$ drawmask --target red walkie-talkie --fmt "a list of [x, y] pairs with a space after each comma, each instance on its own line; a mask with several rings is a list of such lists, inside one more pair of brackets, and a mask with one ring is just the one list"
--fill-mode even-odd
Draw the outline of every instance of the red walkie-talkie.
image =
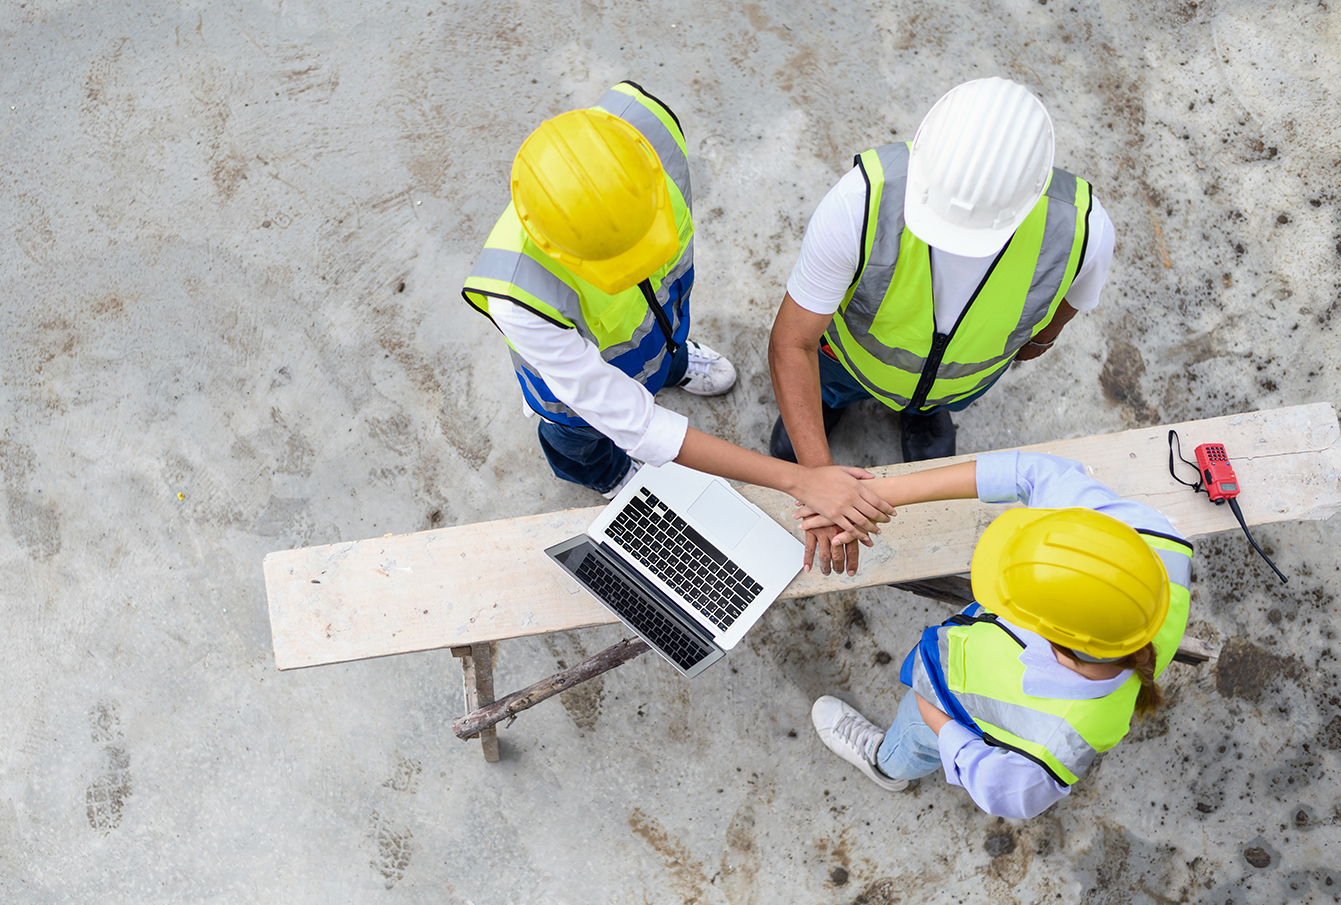
[[[1170, 449], [1169, 470], [1174, 479], [1199, 491], [1204, 490], [1216, 505], [1228, 503], [1251, 545], [1273, 570], [1283, 583], [1289, 580], [1280, 571], [1252, 537], [1236, 499], [1240, 491], [1238, 480], [1230, 463], [1224, 445], [1219, 443], [1205, 443], [1195, 447], [1196, 466], [1200, 473], [1197, 485], [1179, 479], [1174, 471], [1174, 445], [1178, 438], [1175, 430], [1170, 430], [1168, 438]], [[1179, 452], [1178, 457], [1188, 465], [1193, 464], [1184, 460]]]
[[1194, 451], [1199, 469], [1203, 478], [1205, 488], [1211, 500], [1219, 504], [1238, 495], [1239, 488], [1236, 476], [1229, 461], [1223, 444], [1215, 443], [1205, 443], [1196, 447]]

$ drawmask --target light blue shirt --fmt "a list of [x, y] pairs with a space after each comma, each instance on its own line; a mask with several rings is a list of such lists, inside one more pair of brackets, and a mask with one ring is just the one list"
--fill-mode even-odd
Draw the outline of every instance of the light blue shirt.
[[[1032, 508], [1088, 508], [1110, 515], [1136, 528], [1181, 538], [1165, 517], [1150, 506], [1120, 498], [1113, 490], [1086, 474], [1082, 463], [1060, 457], [1016, 451], [1004, 451], [981, 455], [975, 460], [978, 497], [984, 502], [1021, 502]], [[937, 740], [947, 782], [963, 787], [981, 809], [995, 816], [1023, 818], [1034, 817], [1068, 794], [1071, 788], [1058, 784], [1041, 766], [1012, 750], [990, 746], [967, 728], [951, 720], [943, 726]], [[1117, 688], [1131, 673], [1127, 671], [1112, 680], [1092, 681], [1057, 663], [1047, 639], [1007, 622], [1027, 647], [1019, 657], [1025, 666], [1024, 691], [1033, 696], [1072, 700], [1102, 697]]]

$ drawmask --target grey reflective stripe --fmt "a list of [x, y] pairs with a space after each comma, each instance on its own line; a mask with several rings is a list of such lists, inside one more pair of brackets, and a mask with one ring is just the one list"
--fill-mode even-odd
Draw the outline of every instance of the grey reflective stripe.
[[1045, 193], [1049, 197], [1061, 202], [1074, 206], [1076, 202], [1078, 182], [1077, 177], [1067, 171], [1055, 167]]
[[[900, 142], [875, 149], [883, 171], [883, 183], [871, 249], [860, 275], [860, 280], [843, 312], [844, 321], [850, 324], [849, 329], [854, 335], [867, 336], [874, 318], [885, 298], [896, 267], [904, 225], [904, 200], [909, 152], [906, 144]], [[862, 171], [866, 180], [869, 212], [870, 176], [862, 165]], [[878, 354], [874, 349], [867, 349], [874, 354]]]
[[914, 658], [912, 690], [930, 703], [939, 703], [939, 697], [927, 673], [920, 649], [916, 648], [913, 654]]
[[999, 369], [992, 369], [984, 372], [982, 376], [976, 384], [971, 387], [954, 392], [949, 395], [940, 397], [930, 397], [922, 404], [926, 407], [949, 404], [981, 390], [991, 383], [1000, 373]]
[[632, 124], [650, 143], [660, 159], [666, 173], [679, 189], [687, 205], [691, 205], [691, 191], [687, 159], [677, 140], [660, 119], [635, 97], [612, 89], [601, 98], [596, 106]]
[[1011, 355], [1026, 343], [1048, 315], [1052, 302], [1061, 290], [1070, 258], [1075, 234], [1086, 225], [1078, 221], [1087, 214], [1075, 208], [1077, 177], [1065, 171], [1054, 170], [1047, 194], [1049, 201], [1047, 209], [1040, 255], [1019, 321], [1006, 342], [1005, 351]]
[[571, 408], [560, 402], [548, 402], [539, 390], [536, 383], [531, 377], [536, 370], [514, 350], [509, 347], [514, 369], [521, 379], [525, 382], [532, 397], [547, 412], [558, 415], [571, 415], [575, 417], [580, 417]]
[[549, 304], [568, 320], [576, 322], [582, 320], [578, 292], [531, 257], [520, 252], [486, 247], [481, 254], [470, 274], [470, 277], [493, 279], [510, 284]]
[[[847, 363], [846, 367], [872, 396], [886, 400], [891, 404], [900, 409], [906, 407], [911, 400], [894, 392], [872, 384], [863, 377], [859, 368], [852, 362], [848, 350], [844, 347], [842, 338], [838, 330], [830, 330], [825, 335], [833, 351], [844, 359]], [[868, 339], [870, 334], [865, 334]], [[863, 348], [867, 348], [863, 342]]]
[[1166, 569], [1170, 582], [1185, 588], [1190, 585], [1191, 571], [1191, 557], [1189, 552], [1172, 551], [1151, 547], [1159, 556]]
[[1098, 752], [1063, 718], [1017, 704], [1005, 702], [981, 695], [971, 694], [960, 694], [956, 697], [975, 720], [981, 720], [1044, 748], [1073, 774], [1080, 776], [1085, 772]]

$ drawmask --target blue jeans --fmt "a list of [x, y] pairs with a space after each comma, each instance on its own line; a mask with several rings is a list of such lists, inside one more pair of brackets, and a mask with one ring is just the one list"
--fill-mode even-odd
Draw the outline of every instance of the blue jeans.
[[[820, 350], [818, 354], [822, 401], [833, 409], [845, 408], [861, 400], [875, 398], [837, 361]], [[970, 396], [947, 405], [921, 409], [920, 413], [926, 415], [934, 413], [943, 408], [953, 412], [962, 411], [988, 391], [1008, 368], [1003, 368], [987, 385]]]
[[888, 730], [877, 752], [876, 758], [879, 769], [892, 779], [915, 779], [934, 773], [942, 766], [936, 733], [922, 720], [912, 688], [908, 689], [901, 701], [894, 725]]
[[[541, 446], [554, 474], [562, 479], [588, 487], [604, 494], [618, 484], [631, 467], [632, 461], [626, 452], [594, 428], [587, 426], [566, 426], [541, 419], [537, 429]], [[665, 386], [675, 386], [683, 379], [688, 367], [688, 344], [682, 343], [670, 366]]]

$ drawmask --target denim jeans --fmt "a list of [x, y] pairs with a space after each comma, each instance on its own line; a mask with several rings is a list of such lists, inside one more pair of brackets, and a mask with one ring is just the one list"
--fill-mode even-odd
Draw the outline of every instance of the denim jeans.
[[879, 769], [892, 779], [916, 779], [930, 774], [938, 770], [942, 764], [939, 751], [937, 734], [922, 720], [912, 688], [908, 689], [901, 701], [894, 725], [888, 730], [877, 752], [876, 758]]
[[[838, 362], [820, 350], [818, 354], [822, 401], [833, 409], [845, 408], [861, 400], [875, 398]], [[1002, 368], [989, 384], [967, 398], [942, 406], [921, 409], [920, 413], [925, 415], [934, 413], [943, 408], [953, 412], [961, 412], [988, 391], [1008, 368]]]
[[[541, 419], [537, 427], [540, 443], [554, 474], [562, 479], [589, 487], [600, 493], [605, 493], [618, 484], [630, 468], [632, 461], [627, 453], [594, 428], [587, 426], [566, 426]], [[687, 344], [682, 343], [670, 366], [665, 387], [675, 386], [683, 379], [688, 367], [688, 353]]]

